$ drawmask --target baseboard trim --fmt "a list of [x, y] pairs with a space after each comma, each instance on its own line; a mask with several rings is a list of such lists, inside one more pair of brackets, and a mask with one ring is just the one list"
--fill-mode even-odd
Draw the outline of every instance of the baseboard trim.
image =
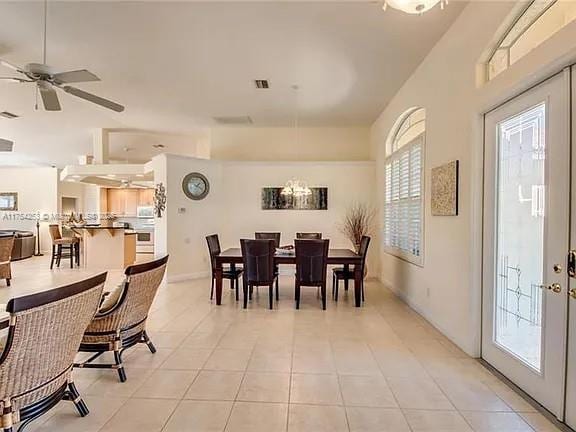
[[400, 299], [416, 312], [441, 333], [453, 343], [465, 352], [465, 353], [473, 358], [479, 358], [479, 354], [476, 350], [472, 350], [468, 347], [464, 346], [451, 335], [449, 331], [435, 321], [427, 312], [414, 302], [404, 293], [394, 288], [392, 284], [382, 276], [380, 276], [379, 280], [385, 287], [389, 289]]

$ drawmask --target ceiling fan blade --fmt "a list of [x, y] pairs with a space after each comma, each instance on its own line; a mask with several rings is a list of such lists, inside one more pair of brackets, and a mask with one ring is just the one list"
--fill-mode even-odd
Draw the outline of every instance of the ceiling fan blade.
[[21, 83], [26, 82], [32, 82], [21, 78], [11, 77], [0, 77], [0, 81], [1, 80], [9, 82]]
[[40, 81], [38, 84], [38, 88], [46, 111], [61, 111], [61, 106], [57, 94], [54, 88], [50, 84]]
[[21, 68], [5, 60], [1, 59], [0, 60], [0, 65], [21, 73], [24, 73], [24, 70]]
[[87, 70], [83, 69], [84, 70], [78, 70], [59, 73], [53, 75], [52, 77], [55, 82], [59, 84], [74, 83], [88, 82], [97, 81], [101, 80], [95, 75]]
[[65, 86], [61, 88], [66, 92], [78, 97], [86, 100], [101, 106], [112, 110], [118, 112], [123, 112], [125, 108], [121, 105], [111, 101], [92, 94], [71, 86]]

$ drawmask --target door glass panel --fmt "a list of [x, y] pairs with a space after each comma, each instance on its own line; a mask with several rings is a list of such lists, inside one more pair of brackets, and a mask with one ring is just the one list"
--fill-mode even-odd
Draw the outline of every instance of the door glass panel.
[[545, 183], [545, 104], [541, 103], [529, 110], [500, 122], [498, 126], [498, 140], [497, 241], [497, 265], [494, 325], [494, 342], [536, 370], [541, 372], [542, 320], [543, 300], [540, 286], [543, 282], [544, 270], [544, 231]]

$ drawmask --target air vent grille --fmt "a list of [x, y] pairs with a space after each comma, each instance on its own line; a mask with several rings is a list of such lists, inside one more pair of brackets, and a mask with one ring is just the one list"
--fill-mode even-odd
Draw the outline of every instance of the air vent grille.
[[9, 119], [14, 119], [19, 117], [19, 116], [10, 112], [4, 111], [2, 112], [0, 112], [0, 117], [3, 117]]
[[0, 138], [0, 152], [10, 152], [13, 150], [13, 146], [14, 144], [12, 141]]
[[269, 88], [269, 84], [268, 80], [255, 80], [255, 82], [256, 88], [261, 89], [267, 89]]
[[253, 123], [251, 117], [247, 116], [230, 116], [228, 117], [214, 117], [215, 122], [222, 125], [246, 125], [251, 124]]

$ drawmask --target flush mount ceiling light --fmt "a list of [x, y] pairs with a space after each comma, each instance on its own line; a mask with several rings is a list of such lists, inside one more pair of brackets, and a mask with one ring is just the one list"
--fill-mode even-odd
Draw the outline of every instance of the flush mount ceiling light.
[[420, 15], [436, 6], [439, 3], [442, 10], [448, 4], [448, 0], [385, 0], [383, 6], [383, 10], [385, 10], [389, 7], [400, 10], [406, 13], [411, 14], [418, 14]]

